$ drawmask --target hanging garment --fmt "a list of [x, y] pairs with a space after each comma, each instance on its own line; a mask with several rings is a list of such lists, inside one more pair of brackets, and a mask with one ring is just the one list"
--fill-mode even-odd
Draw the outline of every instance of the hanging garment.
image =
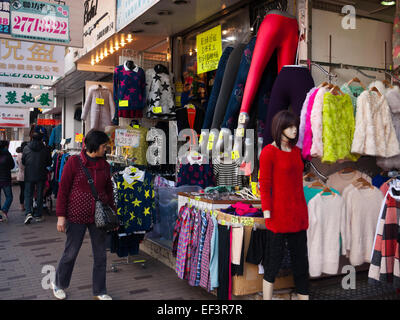
[[132, 133], [137, 135], [138, 136], [137, 145], [129, 147], [126, 148], [126, 153], [127, 157], [133, 161], [134, 161], [135, 165], [146, 166], [147, 166], [147, 159], [146, 155], [148, 147], [147, 138], [148, 129], [145, 127], [141, 126], [138, 128], [128, 127], [127, 129]]
[[379, 80], [371, 82], [368, 86], [368, 90], [369, 90], [375, 86], [382, 95], [386, 95], [386, 89], [387, 91], [385, 84], [381, 81]]
[[185, 267], [184, 281], [185, 280], [189, 280], [190, 271], [192, 266], [192, 257], [194, 253], [193, 248], [193, 243], [196, 229], [198, 225], [198, 224], [194, 223], [196, 222], [196, 216], [199, 209], [195, 207], [192, 207], [190, 211], [190, 216], [189, 237], [189, 244], [187, 252]]
[[314, 87], [308, 92], [305, 100], [304, 101], [301, 111], [300, 118], [299, 133], [299, 137], [297, 145], [301, 150], [303, 147], [303, 142], [305, 133], [306, 119], [307, 112], [308, 106], [310, 99], [313, 94], [319, 88]]
[[220, 211], [229, 214], [237, 216], [252, 217], [259, 217], [263, 218], [263, 214], [262, 211], [258, 208], [254, 208], [251, 204], [247, 204], [240, 202], [238, 202], [234, 204], [225, 209], [220, 209]]
[[291, 106], [292, 110], [295, 115], [300, 116], [302, 106], [307, 94], [315, 85], [310, 72], [307, 68], [295, 66], [284, 66], [281, 71], [280, 71], [272, 89], [271, 98], [268, 107], [267, 116], [265, 120], [264, 137], [263, 145], [265, 146], [273, 141], [271, 129], [273, 117], [280, 111], [287, 110]]
[[382, 202], [384, 197], [379, 189], [375, 188], [358, 189], [351, 184], [344, 191], [343, 197], [346, 203], [346, 241], [345, 245], [351, 265], [356, 266], [361, 265], [364, 263], [370, 263], [371, 253], [373, 248], [374, 236]]
[[231, 233], [232, 229], [222, 225], [218, 225], [218, 247], [219, 245], [218, 254], [218, 281], [219, 285], [217, 291], [217, 296], [218, 300], [231, 300], [231, 262], [231, 239], [232, 235]]
[[[354, 132], [355, 123], [353, 109], [349, 95], [339, 96], [335, 96], [329, 92], [324, 95], [322, 127], [322, 139], [321, 152], [323, 148], [322, 162], [329, 163], [333, 163], [339, 160], [344, 160], [357, 161], [360, 157], [351, 153], [352, 139]], [[313, 153], [311, 148], [311, 154]]]
[[350, 96], [354, 111], [354, 114], [356, 114], [357, 104], [357, 100], [360, 95], [365, 89], [360, 85], [354, 83], [350, 85], [347, 82], [340, 87], [340, 90], [344, 93], [349, 95]]
[[322, 124], [323, 118], [323, 114], [322, 116], [323, 111], [324, 101], [325, 94], [329, 92], [328, 88], [323, 87], [318, 90], [318, 92], [315, 97], [314, 103], [310, 115], [310, 121], [312, 133], [312, 143], [311, 147], [310, 152], [311, 157], [323, 157], [323, 143], [322, 139], [323, 131], [322, 133], [323, 128]]
[[400, 149], [399, 144], [393, 124], [389, 106], [387, 100], [384, 95], [380, 96], [375, 92], [368, 91], [364, 91], [357, 100], [356, 124], [351, 152], [365, 155], [387, 157], [395, 156], [400, 154]]
[[386, 182], [390, 179], [389, 177], [378, 174], [372, 178], [372, 185], [378, 188], [378, 189]]
[[236, 77], [239, 69], [240, 63], [241, 58], [246, 45], [241, 43], [233, 50], [228, 59], [224, 75], [222, 82], [220, 91], [213, 116], [213, 120], [211, 125], [211, 129], [217, 129], [221, 128], [221, 124], [223, 120], [225, 115], [228, 102], [233, 89]]
[[126, 257], [132, 255], [137, 255], [139, 252], [139, 247], [140, 243], [144, 238], [144, 234], [134, 234], [128, 235], [124, 234], [121, 231], [117, 232], [111, 232], [111, 242], [110, 253], [116, 253], [118, 257]]
[[[195, 251], [192, 265], [191, 276], [189, 280], [189, 284], [193, 286], [199, 286], [201, 277], [202, 269], [201, 271], [202, 265], [202, 261], [204, 258], [203, 253], [204, 249], [208, 225], [207, 213], [204, 210], [200, 210], [200, 219], [199, 224], [200, 226], [198, 236], [198, 244]], [[208, 266], [207, 269], [208, 271]]]
[[[400, 91], [399, 87], [395, 86], [393, 88], [389, 88], [386, 92], [386, 96], [391, 112], [392, 120], [398, 141], [400, 141]], [[400, 169], [400, 155], [386, 158], [378, 157], [377, 160], [377, 165], [383, 169], [389, 171], [395, 169]]]
[[81, 117], [82, 120], [86, 120], [89, 113], [90, 113], [90, 129], [94, 129], [104, 131], [106, 127], [112, 125], [112, 119], [115, 113], [115, 106], [113, 98], [111, 92], [108, 88], [97, 85], [89, 87], [88, 95], [86, 99]]
[[263, 148], [260, 157], [260, 178], [259, 178], [262, 207], [262, 211], [270, 211], [271, 217], [265, 221], [267, 229], [275, 233], [282, 233], [299, 232], [308, 228], [308, 219], [307, 206], [304, 195], [302, 181], [302, 175], [304, 167], [301, 157], [299, 148], [293, 147], [291, 152], [285, 152], [272, 145], [269, 145]]
[[180, 164], [178, 173], [177, 178], [177, 187], [184, 185], [197, 185], [203, 188], [203, 189], [210, 186], [215, 186], [215, 177], [213, 173], [213, 169], [212, 165], [204, 164], [206, 165], [192, 164]]
[[190, 243], [190, 236], [191, 238], [190, 230], [191, 210], [186, 206], [182, 207], [181, 217], [182, 221], [177, 244], [176, 265], [176, 272], [179, 278], [184, 280], [186, 267], [187, 258], [187, 254]]
[[305, 120], [305, 126], [303, 144], [302, 155], [303, 159], [310, 160], [312, 159], [311, 154], [311, 150], [313, 137], [311, 123], [311, 115], [316, 96], [318, 93], [320, 89], [318, 87], [312, 94], [308, 103], [306, 115]]
[[190, 129], [194, 130], [197, 134], [201, 134], [201, 125], [203, 122], [205, 113], [203, 109], [199, 107], [194, 106], [194, 108], [183, 107], [181, 108], [176, 109], [176, 116], [177, 120], [178, 132], [179, 132], [185, 129]]
[[210, 272], [211, 250], [211, 243], [212, 237], [214, 230], [214, 222], [209, 213], [206, 213], [207, 225], [207, 229], [204, 244], [202, 255], [200, 262], [200, 268], [201, 272], [199, 285], [209, 291], [211, 290]]
[[172, 253], [175, 258], [177, 255], [178, 243], [183, 223], [184, 217], [183, 213], [187, 208], [186, 204], [179, 209], [179, 210], [177, 218], [175, 224], [173, 233], [172, 246]]
[[191, 251], [192, 253], [190, 259], [190, 268], [188, 274], [188, 281], [189, 285], [194, 286], [195, 284], [196, 279], [197, 275], [197, 264], [199, 249], [200, 238], [200, 234], [202, 229], [201, 222], [201, 210], [196, 209], [198, 210], [194, 210], [194, 222], [192, 236], [190, 244]]
[[309, 268], [310, 276], [315, 277], [319, 276], [323, 273], [330, 274], [337, 274], [339, 266], [339, 257], [346, 254], [344, 245], [340, 254], [340, 238], [341, 237], [343, 243], [347, 243], [345, 230], [346, 214], [345, 202], [342, 197], [336, 194], [325, 196], [318, 194], [308, 204], [308, 209], [310, 225], [307, 231]]
[[162, 111], [161, 114], [169, 114], [173, 111], [174, 105], [173, 89], [171, 83], [170, 75], [163, 72], [156, 72], [155, 68], [146, 70], [145, 74], [146, 80], [146, 88], [147, 110], [148, 113], [152, 113], [155, 107], [161, 107]]
[[152, 175], [144, 171], [137, 173], [133, 177], [129, 167], [121, 174], [115, 174], [113, 178], [114, 184], [114, 190], [117, 200], [117, 214], [120, 220], [121, 224], [123, 224], [128, 234], [138, 231], [150, 231], [155, 215], [155, 199], [154, 188], [152, 180]]
[[217, 220], [215, 216], [211, 216], [214, 228], [212, 235], [211, 241], [210, 260], [210, 291], [215, 289], [215, 288], [219, 287], [219, 280], [218, 276], [219, 272], [219, 231], [218, 224]]
[[326, 184], [329, 188], [337, 190], [342, 196], [344, 189], [354, 181], [355, 181], [360, 178], [364, 178], [366, 180], [370, 183], [372, 182], [370, 177], [366, 174], [356, 170], [347, 173], [343, 173], [339, 171], [329, 176], [327, 181]]
[[393, 52], [392, 50], [393, 56], [393, 70], [397, 69], [400, 65], [400, 9], [397, 5], [393, 24], [392, 41], [392, 42]]
[[226, 65], [230, 55], [234, 49], [233, 47], [226, 47], [223, 52], [221, 57], [219, 61], [217, 72], [215, 77], [214, 82], [208, 103], [205, 116], [204, 121], [201, 128], [204, 129], [210, 129], [212, 123], [216, 105], [219, 96], [222, 83], [224, 76]]
[[231, 158], [227, 159], [220, 160], [218, 156], [213, 158], [213, 171], [216, 181], [216, 186], [230, 186], [234, 187], [237, 186], [241, 188], [245, 185], [245, 176], [240, 174], [239, 170], [241, 163], [240, 159], [232, 160]]
[[231, 258], [231, 263], [236, 265], [240, 265], [241, 263], [241, 257], [243, 245], [244, 233], [244, 228], [243, 226], [241, 227], [233, 227], [232, 230], [232, 237]]
[[393, 194], [392, 188], [390, 187], [386, 195], [382, 204], [379, 221], [377, 225], [370, 267], [368, 277], [368, 282], [372, 284], [383, 282], [392, 283], [395, 288], [400, 288], [400, 259], [399, 255], [400, 251], [399, 236], [398, 234], [400, 225], [399, 221], [400, 197]]
[[[229, 128], [232, 132], [236, 127], [238, 122], [238, 118], [243, 97], [244, 90], [250, 67], [257, 37], [253, 37], [247, 45], [243, 53], [234, 86], [228, 102], [227, 109], [220, 128]], [[250, 114], [250, 116], [256, 114], [256, 118], [261, 121], [264, 122], [268, 108], [272, 87], [277, 75], [277, 63], [276, 50], [273, 54], [264, 71], [257, 94], [258, 95], [257, 102], [258, 107], [253, 110]], [[246, 128], [255, 128], [249, 124]]]
[[137, 66], [131, 71], [125, 64], [116, 67], [114, 72], [113, 96], [116, 109], [116, 113], [114, 118], [118, 117], [127, 118], [141, 118], [143, 114], [143, 110], [146, 102], [146, 79], [144, 70]]
[[[245, 113], [250, 114], [250, 110], [254, 99], [256, 95], [262, 75], [275, 49], [277, 50], [278, 73], [280, 73], [284, 65], [291, 65], [295, 62], [296, 52], [298, 45], [298, 24], [296, 19], [283, 16], [281, 12], [276, 10], [271, 10], [265, 17], [259, 28], [251, 64], [246, 83], [240, 113]], [[305, 95], [301, 101], [304, 102]]]
[[[317, 194], [321, 193], [321, 192], [324, 187], [318, 188], [311, 187], [307, 186], [304, 186], [303, 188], [306, 201], [307, 205]], [[330, 190], [335, 193], [337, 194], [341, 194], [336, 190], [332, 188]], [[324, 196], [329, 194], [331, 193], [327, 192], [322, 194]]]
[[54, 146], [55, 147], [59, 145], [61, 141], [62, 135], [62, 126], [63, 125], [59, 124], [52, 130], [49, 141], [49, 146], [52, 147]]

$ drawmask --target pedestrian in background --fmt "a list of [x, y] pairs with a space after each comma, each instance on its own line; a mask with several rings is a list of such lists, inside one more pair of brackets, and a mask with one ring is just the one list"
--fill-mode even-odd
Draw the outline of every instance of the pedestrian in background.
[[21, 209], [21, 211], [25, 211], [24, 200], [25, 199], [24, 194], [25, 190], [24, 173], [25, 168], [23, 164], [22, 163], [22, 153], [24, 148], [27, 144], [27, 142], [23, 141], [25, 142], [22, 142], [21, 146], [16, 149], [17, 154], [17, 158], [16, 160], [18, 167], [17, 180], [20, 187], [20, 194], [19, 198]]
[[1, 221], [8, 222], [8, 212], [13, 200], [12, 185], [11, 171], [15, 166], [14, 160], [12, 156], [8, 150], [9, 145], [9, 141], [5, 140], [1, 140], [0, 143], [0, 201], [1, 203], [1, 190], [3, 190], [6, 198], [2, 208], [0, 203], [1, 211], [0, 209]]
[[52, 161], [50, 151], [44, 144], [42, 140], [43, 138], [40, 133], [34, 132], [32, 136], [32, 141], [24, 148], [22, 158], [22, 163], [25, 167], [24, 177], [25, 185], [25, 211], [26, 217], [24, 223], [29, 224], [33, 218], [32, 214], [33, 212], [33, 198], [36, 187], [37, 210], [34, 215], [37, 223], [43, 221], [42, 213], [43, 209], [43, 191], [48, 172], [47, 167], [51, 166]]
[[84, 139], [85, 146], [80, 155], [71, 156], [65, 164], [60, 182], [56, 206], [56, 213], [58, 217], [57, 228], [58, 232], [66, 232], [67, 239], [64, 252], [57, 268], [55, 283], [53, 283], [53, 293], [56, 298], [61, 300], [66, 298], [65, 289], [69, 287], [70, 282], [75, 262], [80, 249], [87, 229], [88, 229], [91, 239], [94, 262], [93, 271], [93, 297], [98, 300], [113, 300], [107, 293], [106, 286], [106, 232], [97, 228], [94, 222], [95, 208], [95, 200], [92, 194], [88, 180], [83, 169], [83, 165], [87, 168], [92, 178], [100, 200], [109, 205], [116, 211], [113, 194], [110, 167], [105, 158], [106, 146], [110, 139], [104, 132], [91, 130]]

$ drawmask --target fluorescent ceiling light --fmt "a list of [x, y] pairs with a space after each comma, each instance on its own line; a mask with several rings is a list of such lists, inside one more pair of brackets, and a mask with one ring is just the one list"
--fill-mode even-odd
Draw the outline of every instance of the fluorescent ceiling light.
[[396, 4], [396, 1], [381, 1], [381, 4], [385, 6], [392, 6]]

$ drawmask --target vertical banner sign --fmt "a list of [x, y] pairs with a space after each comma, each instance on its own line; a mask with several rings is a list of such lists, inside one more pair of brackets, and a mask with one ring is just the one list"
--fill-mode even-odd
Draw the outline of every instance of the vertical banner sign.
[[53, 4], [42, 2], [23, 0], [11, 0], [11, 4], [10, 8], [11, 14], [11, 33], [13, 37], [49, 41], [53, 41], [63, 43], [70, 43], [69, 30], [69, 7], [65, 5]]
[[0, 127], [5, 127], [24, 128], [28, 128], [29, 126], [29, 109], [13, 108], [6, 108], [0, 107]]
[[222, 46], [221, 25], [216, 27], [198, 35], [197, 35], [196, 39], [197, 51], [197, 73], [200, 74], [214, 70], [218, 68], [218, 64], [222, 53]]
[[0, 34], [10, 34], [10, 0], [4, 0], [2, 1], [0, 0]]

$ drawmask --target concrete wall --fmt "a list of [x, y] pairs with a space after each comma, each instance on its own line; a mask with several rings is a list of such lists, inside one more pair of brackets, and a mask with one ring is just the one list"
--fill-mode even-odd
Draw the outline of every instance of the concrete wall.
[[[63, 122], [65, 125], [65, 135], [62, 137], [66, 139], [71, 138], [71, 144], [68, 146], [71, 147], [77, 148], [78, 144], [75, 141], [75, 133], [82, 133], [82, 121], [78, 121], [74, 119], [75, 110], [82, 107], [83, 89], [82, 91], [78, 91], [71, 95], [66, 98], [65, 103], [66, 107], [65, 108], [65, 114], [63, 111]], [[60, 98], [58, 102], [62, 105], [64, 104], [64, 99]], [[65, 116], [65, 121], [64, 119]]]

